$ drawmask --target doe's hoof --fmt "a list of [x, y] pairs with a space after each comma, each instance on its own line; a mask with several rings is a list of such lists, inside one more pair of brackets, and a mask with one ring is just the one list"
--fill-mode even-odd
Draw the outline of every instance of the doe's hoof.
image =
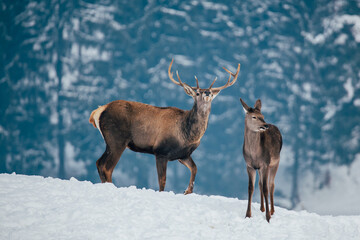
[[270, 221], [271, 216], [269, 212], [268, 214], [267, 212], [266, 217], [267, 222], [271, 222]]
[[191, 190], [187, 189], [184, 191], [184, 195], [190, 194], [194, 192]]

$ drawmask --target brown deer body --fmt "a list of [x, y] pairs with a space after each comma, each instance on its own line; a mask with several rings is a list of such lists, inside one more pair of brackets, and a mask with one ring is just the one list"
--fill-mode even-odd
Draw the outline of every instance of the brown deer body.
[[[216, 78], [208, 89], [200, 89], [196, 76], [197, 87], [192, 87], [182, 82], [177, 72], [179, 82], [175, 80], [171, 71], [172, 61], [169, 67], [168, 72], [170, 80], [176, 84], [184, 88], [185, 92], [194, 99], [194, 104], [192, 109], [187, 111], [172, 107], [156, 107], [142, 103], [120, 100], [112, 102], [100, 107], [92, 112], [89, 120], [101, 133], [106, 143], [106, 149], [102, 156], [96, 162], [99, 175], [102, 182], [112, 182], [112, 173], [124, 150], [127, 148], [136, 152], [148, 153], [155, 155], [158, 176], [159, 190], [163, 191], [165, 187], [166, 177], [167, 162], [176, 160], [188, 167], [191, 172], [189, 185], [185, 191], [185, 194], [192, 193], [197, 169], [196, 165], [191, 156], [192, 152], [199, 146], [201, 139], [207, 128], [212, 101], [221, 90], [234, 84], [237, 78], [240, 68], [239, 64], [236, 75], [225, 69], [231, 75], [224, 86], [216, 88], [212, 88]], [[230, 82], [232, 76], [235, 78]]]
[[[255, 184], [256, 174], [256, 170], [258, 170], [259, 176], [259, 185], [261, 201], [261, 210], [263, 213], [266, 209], [266, 218], [269, 223], [271, 216], [274, 212], [274, 200], [273, 198], [275, 186], [274, 182], [276, 173], [280, 162], [280, 153], [282, 146], [282, 137], [278, 128], [274, 125], [268, 124], [264, 121], [264, 117], [261, 112], [261, 102], [259, 98], [256, 102], [254, 108], [248, 107], [248, 105], [240, 98], [243, 107], [246, 114], [245, 119], [244, 144], [243, 145], [243, 155], [246, 162], [249, 180], [248, 189], [248, 205], [246, 215], [246, 217], [251, 217], [251, 202]], [[268, 196], [270, 191], [271, 210], [269, 212]], [[265, 209], [264, 206], [264, 198], [265, 200]]]

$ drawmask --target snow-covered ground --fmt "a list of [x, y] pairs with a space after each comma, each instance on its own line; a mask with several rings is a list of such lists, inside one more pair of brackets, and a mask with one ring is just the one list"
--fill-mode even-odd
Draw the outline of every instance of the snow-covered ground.
[[298, 206], [299, 209], [305, 209], [312, 212], [315, 212], [322, 215], [331, 213], [333, 215], [360, 215], [360, 207], [357, 206], [360, 201], [360, 195], [358, 191], [360, 187], [360, 152], [350, 166], [345, 166], [347, 165], [340, 166], [332, 164], [324, 164], [323, 167], [322, 174], [326, 176], [322, 181], [317, 180], [314, 175], [308, 172], [303, 173], [302, 180], [300, 184], [301, 192], [301, 201]]
[[359, 239], [360, 233], [360, 216], [322, 216], [304, 211], [296, 212], [277, 207], [275, 213], [269, 224], [265, 219], [265, 215], [259, 209], [259, 204], [254, 202], [252, 212], [254, 217], [244, 219], [247, 201], [217, 196], [204, 196], [195, 194], [187, 195], [175, 194], [171, 192], [160, 192], [132, 187], [124, 188], [117, 188], [112, 184], [95, 184], [74, 179], [68, 180], [11, 174], [0, 174], [0, 239], [188, 239], [316, 239]]

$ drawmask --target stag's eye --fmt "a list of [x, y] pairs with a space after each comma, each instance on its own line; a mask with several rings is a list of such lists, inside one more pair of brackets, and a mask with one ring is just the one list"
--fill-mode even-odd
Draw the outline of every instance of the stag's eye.
[[252, 119], [256, 119], [255, 115], [254, 117], [253, 115]]

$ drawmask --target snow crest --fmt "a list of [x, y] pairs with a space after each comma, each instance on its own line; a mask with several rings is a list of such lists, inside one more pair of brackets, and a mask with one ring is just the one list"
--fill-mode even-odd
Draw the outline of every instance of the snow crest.
[[132, 187], [124, 188], [117, 188], [112, 184], [93, 184], [89, 182], [78, 181], [74, 178], [68, 180], [11, 174], [0, 174], [0, 239], [263, 239], [358, 239], [360, 232], [360, 216], [322, 216], [304, 211], [299, 212], [291, 211], [279, 207], [275, 208], [276, 212], [269, 224], [259, 209], [259, 204], [253, 204], [253, 218], [244, 219], [247, 201], [217, 196], [204, 196], [195, 194], [185, 195], [168, 192], [160, 192]]

